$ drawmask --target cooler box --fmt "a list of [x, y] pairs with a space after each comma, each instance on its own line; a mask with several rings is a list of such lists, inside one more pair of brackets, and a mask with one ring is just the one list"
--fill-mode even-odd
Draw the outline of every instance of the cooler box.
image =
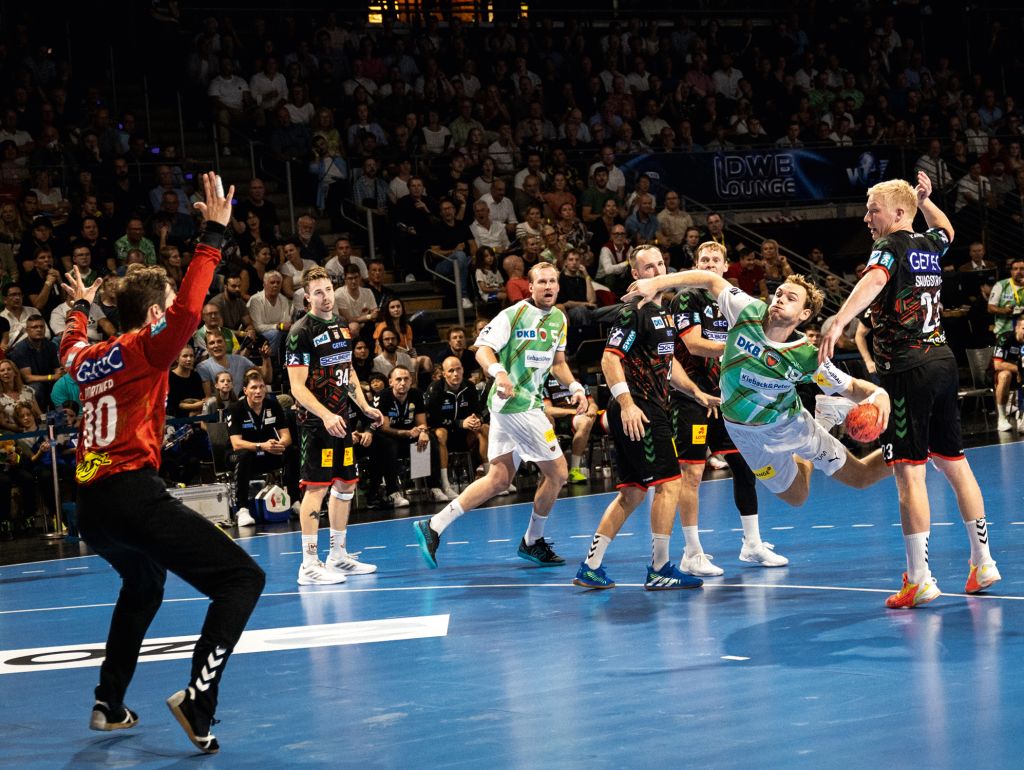
[[226, 527], [231, 526], [230, 507], [230, 486], [225, 483], [216, 483], [180, 488], [172, 488], [168, 490], [171, 495], [215, 524]]

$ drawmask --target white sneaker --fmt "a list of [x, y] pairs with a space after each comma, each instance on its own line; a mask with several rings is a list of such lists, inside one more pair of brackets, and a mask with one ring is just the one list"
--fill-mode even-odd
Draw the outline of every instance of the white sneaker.
[[714, 557], [701, 551], [688, 557], [684, 555], [680, 561], [679, 568], [682, 572], [701, 577], [720, 576], [724, 574], [724, 570], [710, 562]]
[[404, 282], [409, 283], [416, 282], [417, 278], [414, 274], [410, 273], [405, 276]]
[[743, 543], [739, 556], [740, 561], [760, 564], [765, 567], [778, 567], [788, 565], [788, 558], [774, 552], [774, 545], [763, 541], [750, 546], [744, 538]]
[[236, 523], [238, 527], [246, 527], [255, 525], [255, 520], [246, 507], [242, 507], [238, 509], [236, 516]]
[[410, 506], [409, 500], [403, 497], [400, 492], [395, 492], [390, 494], [388, 498], [393, 508], [404, 508]]
[[1012, 426], [1006, 416], [1002, 415], [998, 417], [997, 424], [997, 430], [1001, 432], [1010, 431]]
[[708, 459], [708, 464], [715, 470], [724, 470], [729, 467], [727, 462], [718, 454], [713, 454]]
[[430, 489], [430, 495], [433, 502], [447, 502], [455, 498], [449, 496], [449, 493], [440, 488], [435, 487]]
[[346, 578], [343, 572], [332, 571], [327, 569], [323, 562], [318, 560], [310, 563], [303, 562], [300, 566], [298, 573], [298, 585], [328, 585], [341, 583], [345, 582]]
[[853, 401], [843, 397], [820, 394], [815, 397], [814, 419], [827, 431], [843, 423], [848, 413], [855, 405]]
[[472, 309], [474, 306], [473, 301], [466, 297], [463, 297], [461, 302], [463, 309]]
[[514, 484], [510, 484], [504, 491], [499, 492], [497, 496], [504, 496], [515, 493], [517, 489]]
[[326, 564], [326, 568], [328, 572], [345, 575], [369, 574], [377, 571], [377, 566], [372, 564], [364, 563], [354, 557], [346, 552], [341, 552], [339, 555], [329, 554]]

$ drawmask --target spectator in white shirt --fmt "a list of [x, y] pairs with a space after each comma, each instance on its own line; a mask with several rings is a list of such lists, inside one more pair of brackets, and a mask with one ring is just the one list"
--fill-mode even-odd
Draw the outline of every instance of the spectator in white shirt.
[[343, 282], [346, 268], [352, 263], [359, 268], [361, 279], [364, 285], [368, 279], [368, 269], [364, 260], [360, 257], [353, 254], [350, 239], [344, 236], [337, 238], [334, 245], [334, 253], [326, 263], [325, 268], [336, 287]]
[[250, 91], [255, 102], [261, 109], [265, 115], [272, 115], [277, 108], [285, 103], [285, 99], [288, 91], [287, 82], [283, 74], [279, 72], [276, 57], [268, 56], [265, 61], [263, 70], [252, 76], [249, 83]]
[[474, 220], [470, 225], [470, 231], [476, 244], [477, 248], [486, 246], [490, 248], [497, 254], [502, 254], [510, 248], [510, 242], [506, 228], [502, 224], [492, 221], [489, 204], [482, 200], [477, 200], [473, 206]]
[[502, 179], [497, 179], [492, 183], [490, 192], [484, 195], [478, 199], [488, 204], [492, 220], [504, 226], [509, 234], [514, 234], [515, 228], [518, 222], [512, 200], [506, 197], [506, 184]]
[[250, 297], [247, 307], [255, 330], [269, 342], [274, 359], [280, 361], [284, 341], [291, 326], [291, 305], [288, 299], [282, 295], [283, 276], [277, 270], [266, 271], [263, 281], [264, 288]]
[[230, 155], [231, 134], [230, 129], [232, 122], [256, 121], [263, 116], [253, 99], [248, 85], [244, 79], [235, 75], [234, 61], [226, 56], [221, 58], [219, 75], [211, 80], [208, 89], [208, 94], [217, 127], [218, 140], [226, 155]]

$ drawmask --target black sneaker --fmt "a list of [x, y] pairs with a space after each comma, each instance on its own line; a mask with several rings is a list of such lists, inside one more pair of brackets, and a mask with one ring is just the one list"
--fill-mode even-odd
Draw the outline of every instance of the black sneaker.
[[218, 721], [212, 718], [203, 718], [196, 709], [194, 701], [185, 690], [177, 692], [168, 698], [166, 702], [171, 712], [179, 723], [192, 743], [203, 752], [207, 754], [213, 754], [219, 752], [219, 743], [215, 737], [210, 731], [210, 726]]
[[538, 538], [533, 545], [528, 546], [525, 542], [525, 537], [523, 537], [520, 542], [517, 554], [518, 556], [541, 566], [559, 566], [565, 564], [565, 560], [554, 552], [549, 543], [543, 538]]
[[90, 729], [97, 731], [110, 731], [131, 728], [138, 722], [138, 715], [123, 705], [112, 709], [106, 702], [96, 701], [93, 707], [90, 722]]
[[432, 569], [437, 568], [436, 553], [440, 540], [440, 535], [432, 530], [429, 524], [429, 519], [424, 519], [413, 522], [414, 529], [420, 549], [422, 555], [428, 566]]

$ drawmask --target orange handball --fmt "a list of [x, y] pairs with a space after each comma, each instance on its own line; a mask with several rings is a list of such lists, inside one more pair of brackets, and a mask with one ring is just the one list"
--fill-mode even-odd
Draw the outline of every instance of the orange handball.
[[845, 421], [846, 434], [855, 440], [862, 443], [868, 443], [877, 439], [881, 432], [881, 427], [877, 422], [879, 415], [879, 409], [872, 403], [861, 403], [852, 408], [848, 414]]

